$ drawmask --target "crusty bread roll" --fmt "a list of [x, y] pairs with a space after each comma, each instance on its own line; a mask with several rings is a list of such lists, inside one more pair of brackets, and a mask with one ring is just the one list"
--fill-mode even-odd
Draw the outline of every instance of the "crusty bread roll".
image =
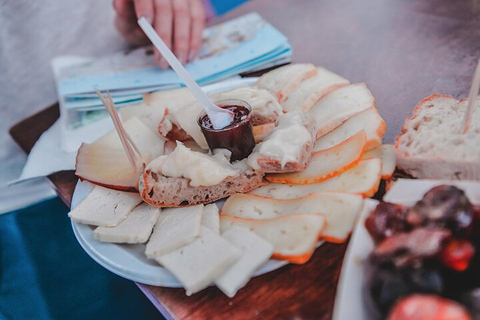
[[461, 134], [463, 119], [468, 104], [465, 99], [459, 101], [449, 95], [433, 94], [424, 99], [415, 107], [412, 117], [407, 118], [401, 132], [397, 137], [395, 147], [397, 155], [397, 167], [418, 178], [433, 179], [480, 180], [480, 98], [476, 102], [476, 108], [469, 131], [465, 134]]

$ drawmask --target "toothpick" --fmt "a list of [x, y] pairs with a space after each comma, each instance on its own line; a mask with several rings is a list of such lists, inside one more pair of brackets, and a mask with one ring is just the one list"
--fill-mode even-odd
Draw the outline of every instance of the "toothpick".
[[468, 132], [472, 119], [474, 110], [475, 108], [475, 104], [480, 87], [480, 60], [479, 58], [472, 81], [472, 83], [469, 94], [467, 108], [464, 118], [462, 129], [462, 133], [464, 134]]
[[114, 104], [110, 94], [107, 90], [105, 98], [98, 89], [94, 88], [99, 98], [105, 106], [114, 124], [116, 130], [131, 166], [133, 171], [137, 171], [138, 169], [136, 163], [136, 156], [132, 148], [132, 146], [141, 158], [140, 152], [133, 141], [125, 130], [121, 122]]

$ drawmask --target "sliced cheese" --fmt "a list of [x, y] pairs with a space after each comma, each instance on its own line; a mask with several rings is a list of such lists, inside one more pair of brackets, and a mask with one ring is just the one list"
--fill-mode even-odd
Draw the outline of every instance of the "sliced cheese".
[[317, 67], [317, 75], [303, 81], [290, 93], [285, 101], [281, 104], [284, 111], [289, 112], [299, 110], [306, 113], [318, 100], [327, 94], [336, 89], [349, 85], [349, 81], [342, 77], [322, 67]]
[[395, 146], [392, 144], [384, 144], [380, 146], [367, 152], [363, 155], [363, 159], [379, 158], [382, 162], [382, 179], [386, 179], [390, 178], [393, 174], [395, 170], [396, 166], [396, 157]]
[[251, 191], [250, 193], [261, 196], [278, 199], [291, 199], [303, 197], [313, 193], [329, 191], [359, 194], [365, 197], [372, 197], [377, 191], [381, 180], [382, 164], [382, 160], [375, 158], [362, 160], [358, 164], [338, 175], [326, 180], [317, 183], [302, 185], [289, 184], [271, 183]]
[[201, 227], [199, 237], [194, 241], [178, 249], [156, 259], [159, 263], [172, 273], [182, 284], [186, 290], [186, 294], [190, 296], [192, 294], [202, 290], [211, 284], [218, 276], [222, 274], [234, 263], [240, 258], [241, 252], [234, 245], [205, 227]]
[[370, 91], [364, 83], [357, 83], [341, 88], [330, 93], [322, 98], [310, 109], [308, 113], [311, 118], [315, 119], [317, 131], [317, 139], [337, 127], [354, 115], [375, 105], [375, 101]]
[[184, 88], [175, 89], [171, 90], [166, 90], [148, 93], [143, 95], [143, 102], [148, 106], [160, 108], [170, 108], [181, 105], [189, 104], [193, 103], [197, 101], [195, 97], [188, 88], [184, 87]]
[[247, 229], [238, 227], [231, 227], [222, 234], [221, 236], [238, 248], [241, 252], [241, 257], [225, 272], [215, 279], [215, 283], [217, 287], [229, 297], [233, 297], [239, 289], [245, 286], [252, 276], [254, 272], [269, 260], [273, 252], [273, 245]]
[[286, 260], [292, 263], [301, 264], [307, 262], [313, 253], [319, 237], [325, 224], [325, 220], [323, 216], [316, 214], [296, 214], [270, 219], [260, 220], [240, 218], [226, 215], [221, 215], [220, 220], [222, 233], [234, 226], [245, 228], [255, 233], [262, 238], [273, 245], [274, 249], [273, 258]]
[[275, 94], [279, 102], [284, 101], [293, 90], [304, 80], [312, 77], [316, 75], [317, 71], [316, 67], [314, 65], [307, 63], [301, 64], [292, 64], [281, 67], [268, 72], [262, 75], [256, 83], [257, 86], [270, 90], [271, 92]]
[[114, 130], [90, 144], [83, 143], [79, 149], [76, 160], [76, 170], [75, 174], [83, 179], [96, 184], [119, 190], [130, 191], [134, 191], [138, 190], [138, 176], [143, 163], [147, 163], [164, 153], [165, 139], [156, 132], [152, 130], [140, 120], [134, 116], [123, 123], [125, 129], [140, 151], [142, 155], [141, 161], [137, 161], [137, 170], [133, 171], [117, 132]]
[[358, 113], [347, 120], [334, 130], [319, 138], [316, 142], [314, 150], [316, 151], [328, 149], [340, 143], [349, 138], [358, 132], [364, 130], [366, 134], [367, 142], [366, 150], [371, 150], [381, 145], [383, 137], [387, 129], [386, 124], [375, 107], [371, 107]]
[[209, 204], [204, 207], [201, 223], [203, 226], [208, 228], [217, 234], [221, 233], [220, 232], [219, 210], [217, 205], [215, 204]]
[[162, 210], [160, 214], [149, 241], [146, 246], [145, 254], [151, 259], [159, 257], [175, 250], [195, 240], [198, 236], [200, 232], [201, 222], [203, 211], [203, 205], [181, 208], [170, 208]]
[[119, 111], [122, 121], [127, 121], [132, 118], [136, 117], [142, 121], [146, 125], [154, 132], [158, 132], [158, 127], [164, 116], [165, 116], [166, 108], [165, 106], [153, 106], [141, 104], [135, 104], [137, 105], [132, 105], [121, 107]]
[[122, 192], [98, 186], [96, 186], [79, 205], [74, 208], [68, 215], [74, 221], [90, 225], [110, 227], [116, 226], [121, 222], [126, 219], [127, 216], [142, 200], [139, 194], [137, 193]]
[[160, 213], [160, 208], [152, 206], [145, 203], [143, 203], [134, 208], [124, 221], [120, 222], [116, 227], [97, 227], [93, 233], [94, 238], [102, 242], [121, 243], [145, 243], [150, 236]]
[[320, 214], [324, 216], [327, 225], [322, 233], [322, 237], [327, 241], [340, 243], [346, 241], [352, 230], [357, 216], [363, 207], [363, 200], [362, 196], [352, 194], [323, 192], [321, 193], [315, 193], [301, 198], [285, 200], [268, 198], [249, 194], [237, 194], [230, 197], [225, 203], [221, 211], [222, 215], [226, 215], [249, 219], [270, 219], [298, 213], [315, 214]]
[[270, 182], [293, 184], [307, 184], [316, 183], [327, 179], [337, 175], [353, 167], [360, 161], [365, 149], [366, 143], [366, 137], [363, 130], [341, 143], [329, 149], [318, 151], [314, 153], [308, 166], [304, 171], [290, 173], [270, 174], [266, 175], [266, 179]]

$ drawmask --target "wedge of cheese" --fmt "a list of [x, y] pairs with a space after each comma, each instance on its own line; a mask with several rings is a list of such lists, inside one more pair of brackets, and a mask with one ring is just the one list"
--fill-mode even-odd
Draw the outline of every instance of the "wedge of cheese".
[[284, 111], [289, 112], [299, 110], [306, 113], [318, 100], [327, 94], [339, 88], [346, 86], [350, 84], [348, 80], [322, 67], [317, 67], [317, 74], [313, 77], [303, 81], [290, 93], [285, 101], [281, 104]]
[[215, 279], [215, 285], [224, 293], [229, 297], [235, 296], [236, 292], [246, 285], [252, 276], [254, 272], [267, 262], [273, 253], [273, 245], [247, 229], [238, 227], [231, 227], [222, 234], [221, 236], [238, 248], [241, 252], [241, 257], [225, 272]]
[[362, 111], [375, 106], [375, 100], [370, 91], [364, 83], [357, 83], [341, 88], [330, 93], [322, 98], [310, 109], [308, 113], [311, 118], [315, 119], [317, 131], [317, 138], [318, 138], [333, 130], [354, 115]]
[[386, 124], [375, 107], [371, 107], [358, 113], [350, 118], [334, 130], [319, 138], [316, 142], [314, 150], [316, 151], [328, 149], [342, 142], [362, 130], [365, 131], [367, 140], [366, 147], [366, 151], [376, 148], [382, 144], [382, 140], [387, 128]]
[[79, 205], [74, 208], [68, 215], [74, 221], [91, 225], [109, 227], [117, 226], [121, 222], [126, 219], [127, 216], [142, 200], [138, 193], [123, 192], [96, 186]]
[[366, 146], [366, 136], [363, 130], [339, 144], [329, 149], [318, 151], [313, 154], [308, 166], [304, 171], [288, 173], [272, 174], [266, 175], [266, 179], [270, 182], [292, 184], [308, 184], [317, 183], [337, 175], [353, 167], [360, 161]]
[[249, 193], [261, 196], [278, 199], [291, 199], [303, 197], [313, 193], [329, 191], [349, 193], [362, 195], [364, 197], [372, 197], [377, 191], [381, 180], [382, 166], [382, 160], [375, 158], [370, 159], [361, 160], [357, 165], [336, 176], [318, 183], [302, 185], [271, 183], [253, 190]]
[[124, 122], [125, 129], [141, 152], [142, 156], [142, 160], [137, 162], [137, 171], [132, 169], [117, 132], [114, 130], [90, 144], [83, 143], [79, 149], [76, 160], [76, 170], [75, 174], [83, 180], [87, 180], [95, 184], [108, 187], [114, 189], [126, 191], [138, 191], [138, 176], [143, 163], [148, 163], [155, 158], [163, 154], [164, 150], [165, 140], [136, 117], [134, 117]]
[[239, 227], [246, 228], [273, 245], [274, 249], [273, 258], [285, 260], [297, 264], [302, 264], [308, 261], [313, 253], [325, 223], [324, 217], [318, 214], [296, 214], [270, 219], [260, 220], [239, 218], [234, 216], [220, 215], [220, 221], [222, 233], [232, 227]]
[[307, 63], [302, 64], [292, 64], [281, 67], [268, 72], [261, 76], [256, 83], [256, 86], [270, 90], [277, 98], [279, 102], [283, 102], [294, 89], [303, 81], [316, 75], [317, 71], [316, 67], [314, 65]]
[[188, 88], [184, 87], [184, 88], [175, 89], [171, 90], [165, 90], [154, 92], [148, 93], [143, 95], [143, 101], [145, 105], [160, 108], [175, 108], [176, 106], [180, 106], [193, 103], [197, 101], [195, 97]]
[[212, 283], [218, 276], [222, 274], [241, 257], [241, 251], [232, 244], [219, 235], [202, 226], [198, 238], [192, 242], [165, 255], [161, 256], [156, 259], [159, 263], [172, 273], [182, 284], [186, 290], [188, 296], [204, 289]]
[[145, 203], [143, 203], [134, 208], [124, 221], [120, 222], [116, 227], [97, 227], [93, 233], [94, 238], [102, 242], [119, 243], [127, 243], [131, 244], [138, 243], [143, 243], [147, 242], [160, 213], [160, 208], [151, 206]]
[[346, 241], [352, 230], [357, 216], [363, 207], [363, 200], [362, 196], [343, 193], [322, 192], [309, 195], [302, 198], [284, 200], [268, 198], [249, 194], [237, 194], [230, 197], [223, 206], [221, 211], [222, 215], [226, 215], [249, 219], [269, 219], [298, 213], [315, 214], [322, 214], [326, 220], [326, 226], [322, 233], [322, 238], [331, 242], [341, 243]]
[[140, 104], [135, 104], [137, 105], [132, 105], [121, 107], [119, 111], [122, 121], [126, 122], [130, 119], [136, 117], [142, 121], [146, 125], [147, 125], [152, 132], [157, 132], [159, 124], [165, 115], [166, 107], [161, 105], [159, 106], [155, 106]]
[[203, 226], [208, 228], [217, 234], [221, 233], [220, 232], [219, 210], [217, 205], [215, 204], [209, 204], [204, 207], [201, 223]]
[[153, 232], [146, 246], [145, 254], [151, 259], [157, 258], [175, 250], [195, 240], [198, 236], [200, 232], [202, 215], [203, 215], [203, 205], [199, 205], [195, 206], [182, 208], [169, 208], [161, 211]]
[[382, 179], [389, 179], [393, 174], [395, 170], [396, 166], [396, 157], [395, 146], [392, 144], [384, 144], [380, 146], [367, 152], [363, 155], [363, 159], [379, 158], [382, 162]]

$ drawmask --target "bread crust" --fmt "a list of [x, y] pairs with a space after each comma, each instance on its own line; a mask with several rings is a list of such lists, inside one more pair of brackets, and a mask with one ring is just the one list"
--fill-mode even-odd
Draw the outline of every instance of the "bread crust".
[[190, 179], [169, 177], [144, 169], [140, 176], [139, 183], [139, 189], [142, 199], [149, 204], [160, 207], [184, 207], [211, 203], [229, 196], [236, 193], [246, 193], [266, 184], [263, 178], [264, 172], [249, 170], [238, 174], [234, 176], [228, 177], [218, 184], [213, 186], [202, 186], [194, 187], [190, 186]]
[[464, 160], [462, 161], [452, 160], [442, 157], [435, 157], [427, 158], [416, 156], [408, 155], [401, 150], [400, 143], [402, 139], [409, 131], [409, 123], [419, 117], [425, 104], [439, 98], [449, 99], [456, 104], [464, 102], [465, 98], [459, 101], [450, 95], [442, 94], [432, 94], [423, 99], [417, 104], [413, 110], [412, 116], [407, 117], [399, 135], [395, 138], [395, 150], [397, 157], [397, 167], [403, 170], [410, 175], [417, 178], [430, 179], [474, 180], [480, 180], [480, 163], [473, 161]]

